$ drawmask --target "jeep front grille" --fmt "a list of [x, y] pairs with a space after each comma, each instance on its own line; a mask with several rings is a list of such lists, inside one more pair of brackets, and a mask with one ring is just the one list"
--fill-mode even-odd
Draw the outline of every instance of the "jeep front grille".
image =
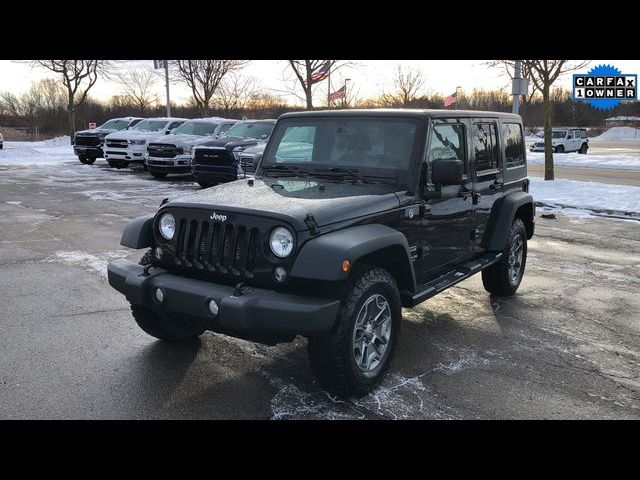
[[84, 146], [99, 146], [100, 144], [100, 139], [98, 136], [94, 135], [86, 136], [76, 135], [75, 138], [74, 143], [75, 145]]
[[196, 150], [194, 158], [194, 164], [220, 166], [225, 166], [232, 165], [235, 159], [231, 153], [224, 148], [216, 149], [207, 149], [201, 148]]
[[200, 221], [193, 219], [183, 218], [179, 220], [175, 253], [175, 264], [181, 267], [199, 272], [218, 273], [238, 277], [253, 278], [259, 242], [258, 241], [259, 232], [258, 228], [218, 221]]

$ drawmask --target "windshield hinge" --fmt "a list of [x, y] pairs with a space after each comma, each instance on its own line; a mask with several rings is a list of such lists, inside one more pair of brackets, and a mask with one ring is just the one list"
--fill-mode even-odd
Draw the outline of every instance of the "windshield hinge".
[[311, 214], [307, 214], [304, 220], [304, 222], [312, 235], [318, 235], [318, 230], [317, 232], [318, 225], [316, 221], [314, 216]]

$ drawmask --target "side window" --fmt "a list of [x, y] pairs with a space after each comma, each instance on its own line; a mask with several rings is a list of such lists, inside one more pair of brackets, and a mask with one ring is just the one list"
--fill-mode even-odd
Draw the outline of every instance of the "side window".
[[168, 129], [171, 130], [175, 129], [176, 128], [184, 123], [185, 122], [173, 122], [169, 125]]
[[498, 149], [496, 125], [492, 123], [474, 123], [473, 128], [473, 145], [475, 157], [475, 169], [476, 173], [484, 171], [498, 168]]
[[[432, 131], [427, 161], [430, 167], [434, 160], [443, 159], [455, 159], [463, 161], [465, 167], [465, 173], [467, 173], [466, 151], [465, 128], [463, 124], [437, 124], [433, 126]], [[429, 176], [431, 169], [429, 168]]]
[[225, 124], [222, 124], [217, 133], [220, 135], [224, 134], [225, 133], [230, 129], [233, 124], [229, 123]]
[[505, 155], [506, 167], [510, 167], [522, 165], [524, 164], [524, 144], [521, 125], [513, 123], [505, 123], [503, 126], [503, 142], [505, 146]]

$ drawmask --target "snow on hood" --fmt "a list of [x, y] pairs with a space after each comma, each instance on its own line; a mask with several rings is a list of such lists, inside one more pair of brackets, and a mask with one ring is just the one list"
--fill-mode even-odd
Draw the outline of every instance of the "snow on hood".
[[216, 136], [207, 136], [184, 134], [171, 134], [169, 135], [164, 135], [156, 136], [155, 138], [149, 139], [149, 143], [156, 143], [169, 144], [179, 146], [193, 146], [202, 144], [213, 140]]
[[150, 140], [155, 138], [159, 136], [163, 138], [170, 136], [172, 134], [166, 135], [162, 135], [157, 132], [146, 132], [131, 130], [124, 130], [111, 133], [104, 138], [107, 139], [120, 139], [124, 140], [137, 139], [143, 139]]

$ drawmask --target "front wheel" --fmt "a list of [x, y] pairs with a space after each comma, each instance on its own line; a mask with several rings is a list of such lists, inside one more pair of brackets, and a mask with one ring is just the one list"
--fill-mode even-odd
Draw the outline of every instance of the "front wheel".
[[565, 150], [563, 145], [560, 145], [556, 147], [556, 153], [564, 153]]
[[521, 219], [516, 218], [512, 224], [505, 247], [502, 253], [502, 257], [500, 261], [482, 271], [482, 279], [485, 290], [491, 293], [501, 296], [511, 296], [516, 292], [521, 282], [525, 269], [527, 254], [527, 234], [525, 226]]
[[83, 164], [88, 164], [88, 160], [86, 156], [84, 155], [79, 155], [78, 158], [79, 162]]
[[399, 336], [402, 316], [400, 295], [396, 281], [387, 270], [377, 267], [368, 267], [360, 270], [349, 283], [336, 320], [336, 324], [330, 332], [310, 337], [308, 341], [308, 354], [311, 368], [314, 375], [323, 387], [332, 394], [342, 397], [354, 397], [359, 398], [370, 392], [384, 377], [389, 367]]
[[583, 143], [580, 148], [579, 151], [580, 154], [587, 154], [588, 146], [586, 143]]
[[209, 188], [216, 185], [216, 183], [212, 183], [198, 180], [197, 183], [203, 188]]
[[150, 172], [153, 177], [156, 178], [161, 179], [166, 177], [167, 175], [167, 173], [161, 172]]

